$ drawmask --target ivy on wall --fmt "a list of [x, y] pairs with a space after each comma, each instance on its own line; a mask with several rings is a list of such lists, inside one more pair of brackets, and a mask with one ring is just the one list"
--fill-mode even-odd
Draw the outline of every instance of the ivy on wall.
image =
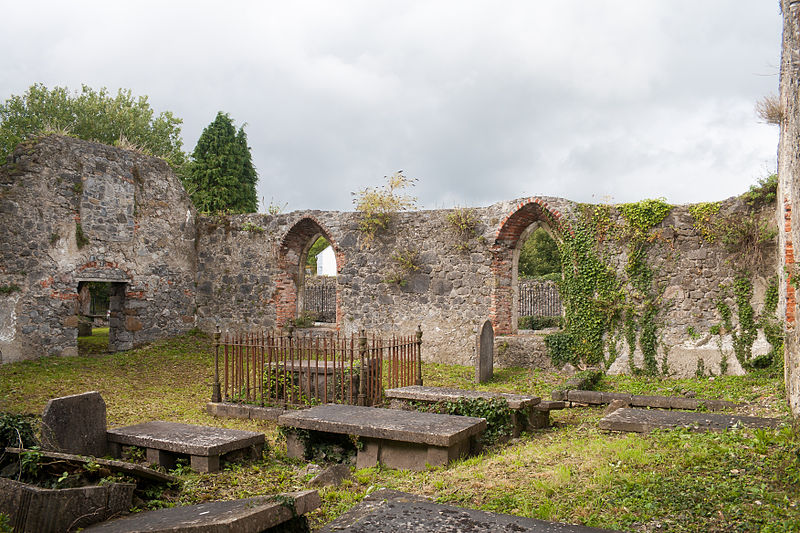
[[[661, 199], [650, 199], [635, 203], [622, 204], [615, 207], [625, 224], [616, 224], [612, 206], [580, 204], [577, 217], [570, 228], [562, 232], [559, 244], [563, 277], [559, 286], [564, 309], [565, 326], [563, 331], [547, 336], [546, 341], [553, 363], [610, 367], [617, 355], [616, 343], [621, 329], [629, 347], [631, 371], [642, 372], [633, 364], [633, 352], [638, 344], [644, 356], [644, 373], [655, 375], [658, 371], [657, 354], [658, 340], [658, 316], [663, 306], [661, 295], [662, 290], [654, 285], [654, 272], [647, 260], [649, 248], [658, 240], [658, 234], [651, 230], [663, 221], [673, 207]], [[623, 243], [627, 244], [626, 279], [620, 279], [603, 251]]]

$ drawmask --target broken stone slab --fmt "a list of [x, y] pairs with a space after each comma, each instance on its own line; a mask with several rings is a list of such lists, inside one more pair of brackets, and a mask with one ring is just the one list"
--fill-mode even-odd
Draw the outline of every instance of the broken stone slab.
[[316, 489], [273, 496], [264, 496], [245, 499], [212, 502], [195, 505], [160, 509], [155, 511], [145, 512], [95, 525], [84, 530], [88, 532], [109, 533], [128, 533], [141, 532], [164, 533], [178, 531], [185, 533], [216, 533], [224, 531], [234, 533], [258, 533], [283, 525], [289, 526], [292, 521], [305, 520], [303, 515], [320, 507], [321, 501]]
[[602, 418], [599, 422], [599, 427], [606, 430], [645, 433], [660, 428], [684, 428], [695, 431], [721, 431], [737, 427], [762, 428], [777, 428], [783, 423], [781, 419], [711, 413], [700, 413], [632, 408], [620, 408]]
[[309, 485], [314, 487], [339, 486], [343, 480], [350, 477], [350, 466], [343, 464], [337, 464], [329, 467], [322, 471], [309, 481]]
[[[306, 430], [314, 433], [314, 438], [324, 439], [326, 434], [354, 435], [360, 438], [362, 445], [357, 454], [357, 469], [375, 466], [379, 463], [392, 468], [422, 470], [429, 466], [441, 466], [476, 449], [476, 439], [486, 428], [486, 419], [479, 418], [390, 409], [332, 404], [328, 404], [282, 415], [277, 423], [282, 427]], [[295, 432], [290, 431], [287, 436], [287, 454], [294, 458], [304, 458], [305, 447]]]
[[386, 390], [385, 395], [390, 401], [391, 408], [403, 408], [410, 402], [419, 402], [431, 404], [443, 401], [455, 401], [462, 398], [475, 399], [473, 398], [487, 399], [498, 398], [506, 400], [512, 412], [513, 437], [517, 437], [526, 429], [539, 427], [537, 414], [532, 413], [531, 408], [540, 403], [541, 399], [537, 397], [514, 394], [440, 387], [431, 387], [415, 385]]
[[66, 531], [73, 531], [128, 511], [132, 505], [132, 500], [135, 484], [124, 483], [61, 489], [46, 489], [0, 477], [0, 512], [8, 516], [13, 530], [17, 533], [60, 533]]
[[612, 530], [593, 528], [585, 526], [551, 522], [541, 520], [438, 504], [419, 496], [387, 489], [381, 489], [369, 495], [352, 509], [321, 529], [319, 533], [381, 533], [391, 531], [405, 531], [417, 533], [442, 533], [446, 532], [493, 533], [508, 531], [523, 533], [616, 533]]
[[616, 400], [620, 400], [634, 407], [645, 407], [663, 409], [700, 410], [705, 409], [712, 411], [717, 411], [738, 408], [739, 404], [725, 400], [689, 398], [677, 396], [655, 396], [581, 390], [564, 390], [562, 391], [553, 391], [553, 398], [571, 402], [592, 405], [600, 405], [609, 404]]
[[523, 409], [538, 404], [541, 399], [537, 397], [514, 394], [440, 387], [432, 387], [415, 385], [385, 390], [386, 399], [394, 399], [410, 401], [432, 402], [457, 400], [461, 398], [481, 398], [485, 399], [496, 398], [501, 398], [506, 400], [512, 410]]
[[56, 398], [49, 400], [43, 412], [42, 419], [42, 445], [44, 449], [60, 452], [70, 453], [100, 457], [107, 453], [106, 429], [106, 405], [99, 392], [93, 391], [84, 393]]
[[[115, 471], [161, 483], [179, 483], [180, 479], [174, 476], [157, 471], [138, 464], [100, 458], [90, 458], [79, 455], [45, 451], [38, 452], [43, 458], [64, 460], [73, 463], [87, 464], [91, 462], [98, 465], [106, 467], [110, 470]], [[16, 448], [6, 448], [5, 451], [12, 454], [19, 454], [27, 450]]]
[[191, 468], [201, 472], [212, 472], [218, 470], [221, 456], [228, 454], [249, 452], [252, 458], [260, 457], [265, 441], [264, 434], [255, 432], [161, 421], [153, 421], [135, 425], [107, 430], [109, 444], [115, 457], [120, 457], [122, 445], [145, 448], [148, 461], [161, 465], [168, 469], [173, 468], [175, 464], [176, 454], [189, 455]]
[[206, 407], [207, 413], [213, 416], [244, 419], [276, 421], [279, 416], [288, 412], [286, 409], [275, 407], [266, 407], [251, 405], [226, 402], [207, 402]]

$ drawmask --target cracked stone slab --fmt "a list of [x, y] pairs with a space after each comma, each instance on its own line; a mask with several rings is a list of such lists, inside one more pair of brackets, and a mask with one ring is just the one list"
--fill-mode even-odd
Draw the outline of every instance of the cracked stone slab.
[[109, 533], [159, 532], [210, 533], [224, 532], [237, 533], [259, 533], [305, 514], [319, 507], [321, 500], [316, 490], [310, 490], [275, 496], [266, 496], [235, 500], [211, 502], [195, 505], [169, 508], [140, 513], [127, 517], [98, 524], [84, 530], [88, 532]]
[[486, 421], [480, 418], [391, 409], [331, 404], [327, 404], [282, 415], [278, 419], [278, 425], [313, 431], [344, 434], [445, 447], [449, 447], [486, 430]]
[[553, 391], [553, 398], [566, 401], [592, 405], [598, 405], [609, 404], [613, 401], [623, 401], [633, 407], [647, 407], [665, 409], [673, 409], [694, 410], [703, 409], [714, 411], [738, 408], [740, 404], [724, 400], [691, 398], [676, 396], [653, 396], [583, 390], [573, 389], [574, 390]]
[[687, 412], [679, 411], [668, 411], [655, 409], [621, 408], [609, 414], [599, 421], [599, 428], [607, 430], [645, 433], [658, 428], [684, 428], [696, 431], [720, 431], [737, 427], [762, 428], [777, 428], [783, 423], [783, 419], [708, 413]]
[[252, 446], [259, 446], [264, 444], [265, 440], [264, 434], [255, 432], [161, 421], [152, 421], [140, 424], [111, 429], [107, 431], [109, 441], [121, 445], [135, 446], [145, 448], [164, 450], [169, 452], [199, 456], [209, 456], [220, 455]]
[[481, 398], [485, 399], [494, 398], [500, 398], [505, 399], [513, 410], [523, 409], [537, 404], [542, 400], [538, 397], [506, 393], [497, 393], [493, 392], [440, 387], [432, 387], [415, 385], [385, 390], [385, 398], [409, 401], [418, 401], [431, 402], [455, 400], [462, 398]]
[[324, 527], [320, 533], [379, 533], [392, 532], [415, 533], [500, 533], [504, 532], [529, 533], [616, 533], [612, 530], [593, 528], [580, 525], [565, 524], [438, 504], [422, 497], [393, 490], [381, 489], [368, 496], [352, 509]]

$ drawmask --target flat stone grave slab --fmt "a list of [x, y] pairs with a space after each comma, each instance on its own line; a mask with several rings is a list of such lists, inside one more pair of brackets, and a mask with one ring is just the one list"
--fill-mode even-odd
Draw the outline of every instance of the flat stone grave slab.
[[680, 411], [672, 411], [632, 408], [620, 408], [601, 419], [599, 423], [599, 428], [607, 430], [644, 433], [659, 428], [684, 428], [696, 431], [721, 431], [739, 426], [753, 428], [777, 428], [783, 423], [782, 419], [731, 415], [715, 413], [700, 413]]
[[107, 430], [108, 440], [113, 456], [121, 456], [121, 445], [146, 448], [147, 460], [169, 469], [174, 467], [177, 454], [189, 455], [191, 467], [200, 472], [212, 472], [218, 470], [221, 456], [237, 452], [241, 454], [249, 453], [254, 458], [260, 456], [265, 440], [264, 434], [255, 432], [161, 421], [153, 421], [145, 423]]
[[152, 532], [215, 533], [223, 531], [241, 533], [260, 533], [276, 526], [284, 525], [291, 520], [304, 519], [303, 515], [319, 507], [321, 502], [317, 490], [311, 490], [280, 495], [276, 497], [264, 496], [245, 499], [212, 502], [195, 505], [161, 509], [154, 511], [138, 513], [131, 516], [98, 524], [84, 530], [93, 532], [112, 533]]
[[644, 407], [666, 409], [694, 410], [703, 409], [714, 411], [738, 408], [739, 404], [725, 400], [689, 398], [677, 396], [659, 396], [637, 395], [622, 393], [604, 392], [575, 389], [571, 390], [553, 391], [552, 395], [554, 399], [592, 405], [600, 405], [609, 404], [614, 401], [622, 401], [633, 407]]
[[526, 533], [616, 533], [612, 530], [559, 523], [438, 504], [422, 497], [393, 490], [381, 489], [369, 495], [352, 509], [321, 529], [319, 533], [379, 533], [404, 531], [418, 533], [492, 533], [507, 532]]
[[[442, 466], [459, 457], [466, 455], [476, 447], [476, 439], [486, 428], [486, 421], [481, 418], [468, 417], [391, 409], [332, 404], [328, 404], [281, 415], [278, 420], [280, 426], [310, 431], [323, 438], [326, 433], [359, 436], [363, 444], [357, 455], [357, 468], [375, 466], [379, 463], [392, 468], [423, 470], [427, 465]], [[287, 453], [290, 457], [303, 458], [304, 446], [297, 435], [291, 432], [287, 436]]]
[[523, 431], [529, 427], [538, 427], [530, 418], [535, 413], [530, 409], [540, 403], [541, 399], [537, 397], [514, 394], [440, 387], [431, 387], [415, 385], [385, 390], [385, 397], [390, 400], [390, 407], [395, 408], [404, 407], [409, 402], [419, 402], [431, 404], [441, 401], [453, 401], [463, 398], [479, 398], [483, 399], [500, 398], [506, 400], [512, 412], [513, 436], [517, 437]]

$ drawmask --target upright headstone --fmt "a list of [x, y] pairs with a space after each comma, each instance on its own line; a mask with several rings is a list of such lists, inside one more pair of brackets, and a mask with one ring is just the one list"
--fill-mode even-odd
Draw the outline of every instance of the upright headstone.
[[479, 384], [489, 381], [493, 375], [494, 334], [491, 321], [487, 320], [483, 325], [477, 341], [477, 345], [476, 380]]
[[45, 407], [42, 417], [42, 444], [45, 449], [82, 455], [91, 455], [97, 457], [105, 456], [107, 448], [106, 420], [106, 405], [101, 395], [94, 391], [80, 394], [51, 399]]

